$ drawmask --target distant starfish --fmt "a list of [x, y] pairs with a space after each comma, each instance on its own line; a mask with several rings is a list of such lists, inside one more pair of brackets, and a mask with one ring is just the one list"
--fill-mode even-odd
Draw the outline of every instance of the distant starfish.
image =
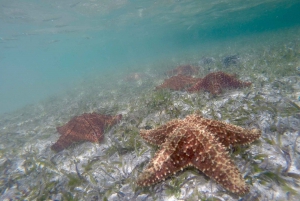
[[230, 146], [248, 144], [254, 141], [260, 137], [261, 131], [257, 129], [250, 130], [237, 126], [218, 121], [208, 119], [195, 115], [190, 115], [182, 120], [173, 120], [156, 129], [146, 130], [141, 130], [140, 134], [148, 143], [160, 146], [160, 150], [155, 155], [147, 167], [139, 177], [137, 183], [139, 186], [148, 186], [166, 179], [169, 176], [189, 166], [192, 166], [200, 170], [205, 174], [213, 179], [220, 184], [226, 189], [237, 194], [246, 194], [249, 190], [239, 171], [231, 159], [226, 148]]
[[99, 114], [95, 113], [85, 113], [79, 116], [72, 118], [68, 123], [63, 126], [57, 128], [57, 130], [61, 135], [57, 142], [50, 147], [57, 152], [66, 148], [75, 142], [86, 141], [95, 142], [99, 142], [103, 139], [104, 129], [108, 128], [112, 126], [118, 122], [122, 118], [122, 114], [116, 116], [104, 115]]
[[203, 79], [199, 79], [197, 83], [190, 87], [187, 91], [192, 92], [202, 90], [208, 91], [212, 94], [214, 95], [222, 93], [222, 89], [238, 88], [247, 87], [251, 85], [251, 82], [244, 82], [237, 79], [235, 75], [228, 74], [220, 71], [211, 73], [207, 74]]

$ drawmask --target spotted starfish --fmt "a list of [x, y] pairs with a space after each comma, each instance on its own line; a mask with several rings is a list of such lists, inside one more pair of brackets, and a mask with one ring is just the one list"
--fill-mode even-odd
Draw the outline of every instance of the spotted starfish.
[[190, 115], [182, 120], [173, 120], [155, 129], [147, 130], [140, 130], [140, 134], [148, 143], [160, 146], [160, 150], [155, 155], [147, 167], [138, 178], [137, 184], [141, 186], [148, 186], [166, 179], [169, 176], [189, 166], [192, 166], [198, 169], [221, 185], [227, 190], [237, 194], [246, 194], [249, 190], [239, 171], [231, 159], [226, 148], [230, 146], [249, 144], [260, 137], [261, 131], [257, 129], [251, 130], [223, 122], [208, 119], [195, 115]]
[[73, 118], [66, 124], [60, 127], [57, 127], [57, 130], [61, 135], [57, 142], [51, 146], [51, 150], [52, 149], [58, 152], [66, 148], [75, 142], [86, 141], [95, 142], [99, 142], [103, 139], [104, 129], [114, 125], [122, 118], [122, 115], [111, 116], [109, 115], [102, 115], [95, 113], [85, 113], [79, 116]]
[[216, 72], [210, 73], [203, 78], [204, 79], [199, 79], [197, 83], [190, 87], [187, 91], [192, 92], [202, 90], [208, 91], [212, 94], [214, 95], [222, 93], [222, 89], [231, 88], [238, 88], [247, 87], [251, 85], [251, 82], [243, 82], [237, 79], [235, 75], [228, 74], [220, 71]]

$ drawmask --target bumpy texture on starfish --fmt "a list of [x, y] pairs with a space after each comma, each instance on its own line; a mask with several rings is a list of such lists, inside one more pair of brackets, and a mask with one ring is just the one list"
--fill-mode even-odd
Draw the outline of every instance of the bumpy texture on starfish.
[[251, 82], [243, 82], [237, 79], [235, 75], [231, 75], [220, 71], [218, 72], [214, 72], [207, 75], [202, 79], [198, 79], [200, 80], [194, 85], [188, 89], [187, 90], [187, 91], [192, 92], [202, 90], [208, 91], [212, 94], [214, 95], [222, 93], [222, 89], [229, 88], [236, 88], [247, 87], [251, 85]]
[[182, 120], [173, 120], [156, 129], [146, 130], [141, 130], [140, 134], [148, 143], [160, 146], [160, 150], [155, 155], [138, 179], [137, 184], [141, 186], [148, 186], [161, 181], [173, 174], [183, 169], [188, 166], [193, 166], [198, 169], [221, 185], [226, 189], [237, 194], [246, 194], [249, 190], [239, 171], [231, 159], [226, 148], [230, 146], [248, 144], [259, 138], [261, 134], [261, 130], [255, 129], [251, 130], [223, 122], [208, 119], [195, 115], [190, 115]]
[[180, 75], [193, 75], [198, 74], [199, 69], [191, 65], [181, 65], [183, 66], [179, 66], [176, 68], [167, 72], [166, 74], [169, 76]]
[[72, 144], [72, 143], [82, 141], [99, 142], [103, 139], [104, 129], [114, 125], [122, 118], [122, 115], [111, 116], [109, 115], [102, 115], [95, 113], [85, 113], [75, 117], [71, 119], [68, 123], [63, 126], [57, 128], [57, 130], [61, 135], [57, 142], [51, 146], [51, 150], [60, 151], [66, 148]]
[[181, 75], [177, 75], [165, 80], [162, 84], [156, 87], [156, 89], [161, 89], [166, 88], [174, 90], [183, 90], [197, 83], [198, 79], [190, 76]]

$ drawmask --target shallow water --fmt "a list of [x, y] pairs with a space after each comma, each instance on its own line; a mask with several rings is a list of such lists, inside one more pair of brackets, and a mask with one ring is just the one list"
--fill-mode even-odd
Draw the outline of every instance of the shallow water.
[[[202, 51], [229, 49], [237, 55], [240, 47], [234, 47], [238, 37], [250, 37], [256, 34], [262, 34], [272, 32], [275, 38], [268, 43], [277, 43], [276, 33], [287, 28], [298, 26], [300, 17], [299, 11], [300, 5], [298, 1], [282, 1], [278, 0], [260, 1], [224, 1], [216, 0], [208, 2], [204, 1], [161, 1], [157, 2], [145, 1], [129, 1], [125, 0], [107, 1], [32, 1], [28, 3], [16, 0], [10, 1], [1, 1], [0, 14], [1, 24], [0, 39], [0, 77], [1, 83], [0, 94], [1, 98], [0, 113], [12, 111], [25, 105], [36, 102], [73, 86], [80, 79], [87, 79], [86, 76], [107, 72], [112, 73], [133, 68], [142, 70], [146, 63], [154, 63], [161, 60], [169, 60], [173, 57], [189, 55], [191, 50], [199, 54], [199, 58], [206, 55]], [[246, 45], [253, 43], [260, 43], [259, 39], [248, 41]], [[224, 46], [223, 41], [231, 41]]]
[[[175, 200], [296, 200], [299, 195], [300, 161], [300, 12], [300, 1], [266, 0], [240, 1], [236, 0], [188, 1], [163, 0], [158, 2], [129, 0], [47, 1], [37, 1], [2, 0], [0, 6], [0, 200]], [[181, 119], [194, 112], [207, 118], [224, 121], [247, 128], [256, 128], [262, 130], [262, 136], [257, 142], [244, 147], [230, 150], [231, 156], [250, 188], [250, 193], [242, 197], [230, 193], [198, 171], [189, 170], [174, 176], [149, 188], [139, 188], [135, 183], [137, 178], [157, 149], [147, 144], [139, 134], [139, 128], [156, 127], [176, 118]], [[185, 91], [153, 90], [167, 78], [166, 72], [184, 64], [191, 64], [199, 69], [198, 77], [203, 77], [209, 73], [219, 71], [235, 74], [243, 81], [253, 82], [250, 88], [225, 90], [213, 97], [209, 92], [189, 93]], [[59, 138], [56, 127], [66, 124], [72, 117], [91, 112], [114, 115], [122, 113], [123, 119], [111, 129], [105, 130], [104, 142], [96, 143], [87, 142], [75, 144], [60, 152], [54, 152], [51, 147]], [[231, 58], [236, 61], [226, 64], [226, 58]]]

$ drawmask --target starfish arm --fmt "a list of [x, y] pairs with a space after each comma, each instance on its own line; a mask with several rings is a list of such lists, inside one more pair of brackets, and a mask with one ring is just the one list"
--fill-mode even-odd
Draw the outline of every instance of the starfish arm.
[[51, 148], [51, 149], [56, 151], [57, 152], [61, 151], [72, 144], [73, 142], [73, 140], [67, 139], [69, 138], [63, 135], [61, 135], [57, 142], [52, 145]]
[[53, 150], [60, 151], [72, 144], [74, 142], [86, 141], [95, 142], [99, 142], [103, 139], [104, 129], [112, 126], [122, 119], [122, 115], [121, 114], [114, 116], [106, 115], [102, 115], [95, 113], [85, 113], [79, 116], [72, 118], [68, 123], [63, 126], [57, 128], [57, 130], [61, 135], [58, 141], [51, 147]]
[[66, 124], [62, 126], [58, 127], [56, 127], [58, 133], [62, 135], [69, 135], [73, 129], [76, 125], [76, 123], [77, 123], [75, 119], [73, 119]]
[[138, 178], [137, 183], [140, 186], [149, 186], [156, 183], [166, 179], [169, 176], [183, 169], [188, 164], [184, 160], [180, 160], [180, 154], [178, 151], [178, 145], [180, 141], [184, 138], [184, 135], [180, 134], [170, 136], [161, 146], [160, 150], [158, 151], [150, 162], [146, 169], [144, 170]]
[[220, 71], [216, 72], [210, 73], [209, 74], [205, 76], [202, 80], [191, 87], [186, 91], [192, 92], [202, 90], [208, 91], [214, 95], [220, 94], [222, 91], [222, 89], [229, 88], [236, 88], [247, 87], [251, 85], [251, 82], [245, 82], [238, 80], [235, 76]]
[[73, 119], [63, 126], [57, 128], [58, 133], [59, 133], [65, 136], [69, 136], [67, 137], [74, 140], [87, 140], [93, 142], [98, 142], [98, 138], [102, 138], [101, 137], [103, 133], [103, 129], [104, 125], [102, 121], [98, 121], [100, 120], [92, 113], [92, 114], [88, 116], [86, 115], [78, 116]]
[[205, 87], [204, 90], [208, 91], [213, 95], [221, 94], [222, 92], [222, 88], [225, 88], [223, 84], [222, 86], [222, 83], [213, 83], [215, 84], [210, 84], [210, 86]]
[[[107, 115], [109, 116], [105, 116], [104, 115], [105, 119], [101, 118], [98, 118], [99, 123], [104, 122], [104, 126], [108, 128], [109, 128], [118, 123], [122, 118], [122, 114], [118, 114], [120, 115], [113, 116]], [[97, 114], [96, 112], [95, 114]], [[95, 125], [97, 125], [96, 123]]]
[[73, 143], [75, 142], [82, 141], [99, 142], [103, 137], [103, 132], [101, 126], [95, 117], [91, 117], [79, 116], [73, 119], [63, 126], [57, 128], [58, 133], [62, 134], [61, 135], [57, 142], [51, 146], [51, 149], [56, 151], [58, 152], [69, 146]]
[[226, 122], [220, 122], [213, 120], [208, 120], [211, 121], [207, 126], [207, 128], [210, 132], [218, 134], [215, 136], [219, 138], [219, 142], [226, 146], [233, 145], [233, 146], [240, 145], [250, 144], [252, 142], [258, 139], [261, 135], [261, 130], [255, 129], [246, 129], [239, 126], [234, 125], [225, 123]]
[[200, 78], [198, 78], [198, 81], [193, 85], [186, 90], [189, 92], [193, 92], [200, 91], [202, 87], [203, 80]]
[[183, 90], [190, 86], [195, 84], [196, 83], [198, 79], [190, 76], [186, 76], [182, 74], [178, 74], [180, 75], [172, 76], [171, 78], [167, 79], [160, 85], [156, 87], [156, 91], [158, 89], [168, 88], [174, 90]]
[[[225, 148], [222, 144], [218, 142], [216, 138], [214, 138], [213, 134], [206, 133], [207, 136], [208, 134], [206, 146], [204, 146], [204, 151], [197, 149], [194, 151], [200, 153], [194, 157], [191, 162], [193, 166], [200, 170], [208, 176], [213, 179], [220, 184], [226, 189], [234, 193], [241, 194], [246, 194], [249, 190], [248, 186], [245, 183], [239, 171], [230, 158]], [[203, 142], [203, 138], [201, 141]]]
[[202, 126], [208, 131], [212, 133], [218, 138], [220, 143], [227, 147], [230, 145], [241, 145], [248, 144], [258, 139], [261, 135], [261, 131], [257, 129], [246, 129], [239, 126], [234, 125], [225, 123], [225, 122], [208, 119], [195, 115], [189, 115], [187, 119], [202, 127]]
[[140, 130], [140, 134], [144, 140], [153, 145], [155, 145], [159, 146], [164, 143], [167, 137], [178, 127], [181, 122], [181, 120], [172, 120], [166, 124], [155, 129], [152, 129], [148, 130], [142, 129]]
[[[102, 139], [104, 126], [103, 123], [99, 122], [95, 117], [90, 117], [80, 116], [82, 117], [77, 117], [76, 122], [69, 122], [72, 123], [70, 126], [68, 122], [68, 124], [62, 127], [67, 127], [66, 129], [64, 128], [63, 131], [65, 131], [65, 136], [69, 136], [67, 137], [72, 141], [83, 141], [98, 142], [98, 139]], [[59, 133], [60, 131], [61, 127], [58, 127], [57, 129]]]

